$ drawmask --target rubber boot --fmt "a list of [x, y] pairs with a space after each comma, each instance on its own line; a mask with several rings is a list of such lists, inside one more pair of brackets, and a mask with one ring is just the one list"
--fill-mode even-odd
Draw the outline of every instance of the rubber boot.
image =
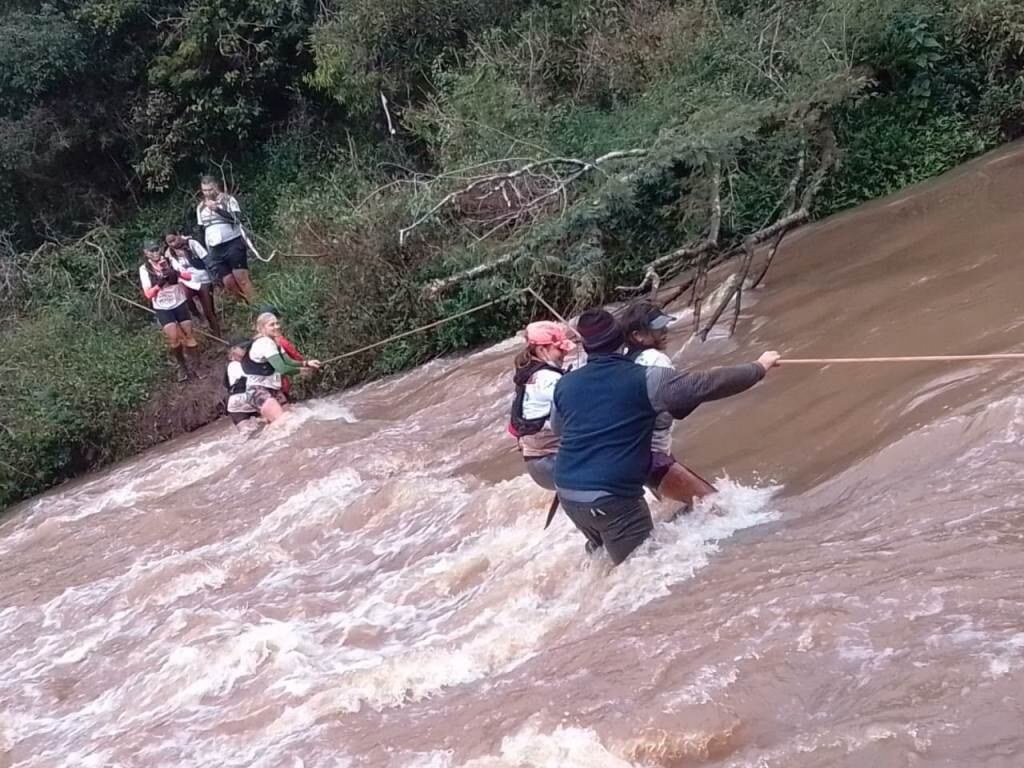
[[172, 352], [173, 357], [179, 369], [177, 376], [176, 381], [180, 383], [188, 381], [191, 375], [185, 355], [184, 350], [180, 346], [175, 348]]
[[202, 379], [206, 377], [201, 373], [201, 355], [199, 346], [186, 348], [188, 357], [191, 358], [189, 364], [189, 369], [190, 377], [198, 379]]

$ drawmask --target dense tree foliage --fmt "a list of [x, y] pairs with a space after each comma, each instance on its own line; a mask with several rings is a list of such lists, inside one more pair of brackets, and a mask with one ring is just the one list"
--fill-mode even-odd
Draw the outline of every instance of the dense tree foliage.
[[[273, 261], [255, 268], [261, 295], [281, 307], [291, 334], [322, 356], [346, 350], [532, 284], [567, 309], [618, 296], [616, 285], [638, 282], [654, 258], [714, 236], [714, 252], [723, 254], [813, 193], [813, 215], [829, 213], [931, 176], [1024, 131], [1024, 19], [1015, 0], [515, 0], [500, 4], [478, 0], [23, 0], [0, 4], [0, 315], [7, 319], [0, 403], [0, 505], [154, 440], [137, 416], [174, 390], [160, 366], [159, 345], [149, 319], [117, 297], [137, 297], [132, 281], [139, 239], [189, 222], [198, 172], [219, 172], [242, 199]], [[482, 313], [332, 368], [316, 386], [322, 391], [415, 364], [434, 355], [507, 334], [537, 309], [521, 295]], [[435, 281], [482, 263], [495, 268], [438, 292]], [[239, 331], [252, 322], [246, 310], [232, 305], [229, 321]], [[668, 271], [688, 266], [685, 254]]]

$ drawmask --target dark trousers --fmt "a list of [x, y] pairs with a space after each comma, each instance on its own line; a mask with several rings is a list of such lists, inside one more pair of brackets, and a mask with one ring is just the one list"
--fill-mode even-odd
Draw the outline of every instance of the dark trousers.
[[653, 527], [650, 510], [644, 497], [633, 498], [608, 496], [594, 502], [580, 503], [562, 499], [561, 503], [571, 520], [584, 535], [593, 547], [604, 547], [615, 566], [622, 562], [641, 544], [647, 539]]

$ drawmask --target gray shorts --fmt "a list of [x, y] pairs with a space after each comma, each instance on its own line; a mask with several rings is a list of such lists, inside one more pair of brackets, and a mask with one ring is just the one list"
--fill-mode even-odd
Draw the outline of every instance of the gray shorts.
[[553, 476], [556, 458], [556, 454], [552, 454], [547, 456], [525, 458], [525, 463], [527, 471], [533, 481], [542, 488], [553, 491], [555, 490], [555, 485]]

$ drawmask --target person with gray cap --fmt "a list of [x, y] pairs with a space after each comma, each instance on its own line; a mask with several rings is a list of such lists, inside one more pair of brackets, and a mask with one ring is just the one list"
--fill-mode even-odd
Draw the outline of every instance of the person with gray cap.
[[188, 273], [180, 274], [165, 256], [159, 244], [152, 239], [142, 244], [145, 261], [139, 269], [139, 279], [145, 297], [151, 302], [155, 316], [164, 334], [170, 353], [179, 370], [177, 381], [182, 382], [194, 376], [184, 351], [189, 349], [192, 354], [198, 355], [198, 344], [193, 333], [193, 325], [187, 304], [188, 294], [180, 278], [189, 279]]
[[[660, 499], [665, 497], [685, 503], [675, 514], [679, 515], [691, 510], [694, 499], [714, 493], [714, 487], [696, 473], [678, 462], [672, 454], [672, 429], [674, 420], [670, 413], [664, 412], [657, 415], [651, 447], [651, 465], [646, 484]], [[666, 352], [669, 326], [677, 319], [665, 313], [659, 305], [647, 300], [639, 300], [629, 304], [619, 317], [626, 342], [625, 356], [641, 366], [665, 368], [675, 372], [675, 366]]]
[[678, 374], [669, 368], [640, 366], [621, 353], [627, 340], [621, 326], [607, 310], [593, 309], [583, 313], [576, 324], [588, 357], [587, 364], [563, 376], [556, 385], [550, 419], [552, 429], [561, 439], [554, 475], [558, 496], [568, 516], [586, 538], [588, 551], [604, 546], [613, 564], [621, 563], [647, 538], [654, 526], [644, 496], [644, 484], [650, 470], [651, 444], [658, 413], [666, 412], [676, 419], [683, 419], [704, 402], [735, 395], [755, 385], [780, 360], [777, 352], [764, 352], [756, 363]]

